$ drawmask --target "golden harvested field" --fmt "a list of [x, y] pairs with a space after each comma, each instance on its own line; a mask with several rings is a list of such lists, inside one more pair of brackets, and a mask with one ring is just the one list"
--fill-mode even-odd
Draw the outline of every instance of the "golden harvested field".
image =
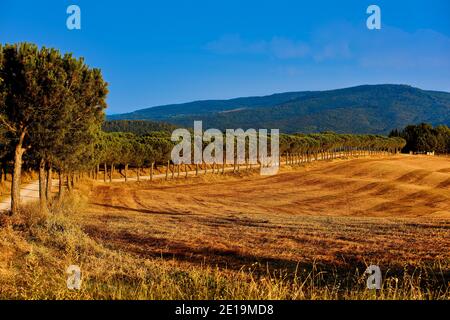
[[[0, 219], [0, 298], [29, 299], [186, 299], [450, 299], [450, 158], [404, 156], [339, 160], [285, 168], [276, 176], [262, 177], [255, 173], [212, 175], [169, 181], [141, 182], [104, 184], [88, 181], [74, 194], [53, 205], [50, 216], [40, 218], [38, 208], [29, 205], [21, 216]], [[372, 264], [380, 265], [383, 276], [383, 288], [376, 294], [366, 288], [365, 268]], [[66, 288], [66, 268], [73, 264], [80, 266], [83, 274], [83, 288], [74, 292]]]
[[145, 183], [135, 184], [96, 185], [90, 194], [89, 207], [79, 219], [85, 231], [93, 238], [111, 248], [133, 253], [143, 258], [160, 257], [177, 260], [190, 264], [207, 264], [236, 269], [258, 262], [264, 266], [294, 270], [299, 266], [317, 264], [353, 269], [357, 266], [374, 263], [387, 267], [401, 267], [406, 264], [414, 265], [420, 262], [450, 261], [450, 162], [448, 158], [398, 156], [392, 158], [358, 159], [320, 163], [290, 170], [286, 169], [280, 174], [272, 177], [248, 176], [242, 178], [210, 176], [186, 181], [181, 178], [178, 182], [153, 184]]

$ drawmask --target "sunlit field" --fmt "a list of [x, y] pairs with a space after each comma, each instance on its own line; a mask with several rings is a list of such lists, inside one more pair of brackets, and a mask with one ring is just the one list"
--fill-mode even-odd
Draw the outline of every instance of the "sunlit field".
[[[345, 159], [283, 167], [278, 175], [264, 178], [255, 171], [249, 171], [165, 180], [122, 183], [107, 183], [85, 179], [72, 194], [59, 201], [53, 201], [49, 215], [41, 216], [37, 205], [27, 204], [20, 214], [12, 217], [2, 216], [0, 232], [0, 298], [29, 299], [448, 299], [450, 278], [450, 166], [449, 158], [401, 155], [390, 157], [379, 156], [357, 159]], [[367, 290], [365, 269], [372, 264], [380, 266], [383, 277], [382, 290]], [[83, 283], [80, 291], [68, 291], [66, 269], [71, 264], [79, 265], [83, 274]]]

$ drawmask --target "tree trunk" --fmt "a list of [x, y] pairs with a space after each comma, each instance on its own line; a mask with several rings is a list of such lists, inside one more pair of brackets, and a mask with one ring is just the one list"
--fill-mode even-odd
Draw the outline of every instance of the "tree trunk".
[[39, 198], [40, 210], [41, 214], [46, 214], [47, 212], [47, 197], [46, 190], [47, 192], [46, 174], [46, 170], [45, 165], [46, 163], [44, 159], [40, 159], [39, 172]]
[[64, 195], [64, 176], [62, 172], [60, 171], [58, 171], [59, 184], [58, 189], [58, 195], [59, 199], [62, 199]]
[[107, 165], [108, 164], [104, 163], [104, 180], [105, 184], [107, 180]]
[[137, 180], [139, 183], [140, 179], [140, 167], [137, 167]]
[[53, 174], [51, 163], [48, 167], [47, 172], [47, 178], [46, 193], [46, 197], [48, 202], [51, 202], [52, 198]]
[[8, 163], [6, 162], [4, 162], [0, 168], [0, 195], [4, 192], [5, 184], [6, 183], [8, 179], [7, 178], [7, 167]]
[[14, 159], [13, 177], [12, 181], [11, 190], [11, 214], [17, 214], [20, 208], [20, 186], [21, 180], [22, 158], [23, 154], [26, 150], [22, 147], [23, 143], [25, 137], [26, 131], [23, 131], [20, 136], [17, 144], [15, 148]]
[[168, 180], [168, 176], [169, 168], [170, 161], [168, 161], [167, 164], [166, 169], [166, 173], [165, 180], [167, 181]]
[[129, 181], [128, 180], [128, 166], [130, 165], [126, 164], [125, 167], [124, 172], [125, 178], [125, 182]]
[[72, 191], [72, 186], [70, 180], [70, 174], [69, 172], [66, 176], [66, 180], [67, 186], [69, 193]]
[[70, 179], [71, 189], [70, 188], [71, 192], [74, 188], [75, 186], [75, 174], [72, 172], [70, 175]]
[[0, 163], [0, 185], [3, 185], [4, 181], [5, 183], [6, 176], [6, 172], [5, 168], [6, 164], [4, 163]]
[[154, 164], [154, 162], [151, 163], [150, 176], [150, 181], [153, 181]]

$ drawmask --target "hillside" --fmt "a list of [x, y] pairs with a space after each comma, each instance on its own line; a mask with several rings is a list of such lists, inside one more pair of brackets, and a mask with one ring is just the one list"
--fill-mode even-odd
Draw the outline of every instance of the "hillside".
[[191, 128], [194, 120], [203, 120], [205, 127], [212, 127], [221, 129], [242, 127], [243, 128], [279, 128], [284, 132], [302, 132], [306, 133], [331, 130], [340, 133], [366, 133], [385, 134], [396, 128], [401, 128], [412, 123], [426, 122], [434, 125], [443, 124], [450, 125], [450, 93], [423, 90], [405, 85], [366, 85], [356, 87], [326, 91], [312, 91], [283, 93], [260, 97], [251, 97], [226, 100], [209, 100], [148, 108], [125, 114], [111, 115], [107, 120], [144, 120], [163, 121]]
[[144, 135], [153, 132], [157, 131], [170, 133], [177, 128], [177, 126], [170, 124], [162, 122], [151, 121], [133, 120], [115, 120], [113, 121], [105, 121], [102, 125], [102, 130], [106, 132], [129, 132], [138, 135]]

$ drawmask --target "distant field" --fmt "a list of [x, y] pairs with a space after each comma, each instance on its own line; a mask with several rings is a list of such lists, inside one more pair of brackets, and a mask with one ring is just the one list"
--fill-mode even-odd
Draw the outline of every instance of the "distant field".
[[79, 221], [91, 237], [112, 247], [146, 257], [163, 256], [191, 263], [208, 263], [238, 269], [253, 262], [268, 263], [272, 266], [295, 269], [297, 263], [310, 264], [314, 261], [321, 264], [330, 264], [350, 267], [365, 262], [400, 266], [406, 263], [450, 258], [450, 192], [450, 163], [447, 159], [408, 157], [403, 156], [386, 159], [361, 159], [321, 164], [271, 177], [249, 176], [242, 179], [204, 178], [194, 182], [164, 185], [139, 184], [97, 185], [91, 194], [89, 207]]

